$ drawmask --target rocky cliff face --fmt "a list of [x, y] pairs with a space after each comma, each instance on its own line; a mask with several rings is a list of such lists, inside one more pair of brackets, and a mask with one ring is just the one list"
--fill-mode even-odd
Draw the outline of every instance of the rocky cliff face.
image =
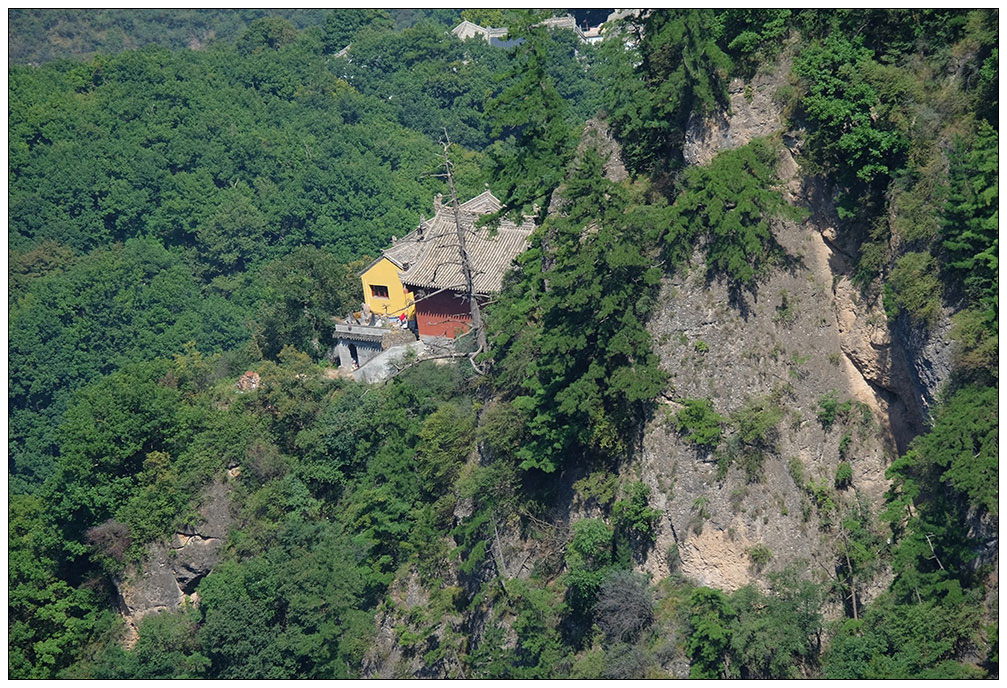
[[[666, 576], [678, 556], [683, 573], [703, 584], [728, 590], [763, 578], [765, 572], [799, 562], [821, 575], [834, 566], [834, 536], [821, 528], [822, 520], [836, 518], [821, 507], [820, 485], [832, 488], [839, 463], [848, 460], [854, 477], [836, 496], [834, 508], [840, 513], [865, 500], [876, 514], [888, 485], [883, 473], [893, 457], [922, 429], [937, 390], [949, 377], [948, 317], [928, 332], [901, 318], [891, 326], [877, 297], [868, 297], [852, 284], [852, 249], [838, 241], [833, 193], [819, 180], [803, 176], [794, 158], [800, 154], [801, 131], [783, 132], [783, 119], [773, 97], [790, 72], [789, 58], [783, 56], [772, 73], [759, 74], [748, 85], [736, 79], [729, 85], [731, 111], [708, 120], [691, 122], [684, 154], [690, 164], [707, 164], [719, 151], [741, 146], [758, 137], [779, 136], [784, 144], [778, 168], [788, 201], [810, 210], [805, 223], [778, 222], [773, 231], [792, 259], [793, 268], [775, 272], [741, 310], [730, 305], [725, 285], [707, 283], [700, 268], [666, 281], [661, 292], [661, 308], [649, 325], [664, 367], [672, 379], [665, 406], [648, 424], [639, 458], [643, 476], [664, 514], [656, 543], [643, 567], [657, 576]], [[769, 399], [784, 411], [775, 455], [766, 457], [762, 478], [754, 482], [734, 467], [720, 476], [714, 462], [683, 441], [667, 424], [683, 398], [710, 398], [716, 410], [725, 416], [752, 399]], [[840, 401], [851, 400], [863, 415], [827, 429], [816, 417], [821, 401], [831, 394]]]
[[165, 611], [173, 611], [186, 603], [198, 604], [197, 586], [218, 561], [232, 522], [228, 501], [230, 492], [226, 482], [217, 481], [207, 487], [201, 495], [200, 520], [197, 524], [174, 533], [169, 542], [155, 542], [149, 546], [145, 558], [137, 564], [131, 564], [116, 582], [119, 595], [120, 612], [128, 626], [124, 643], [128, 649], [137, 641], [137, 626], [141, 619], [149, 614]]
[[[822, 581], [836, 577], [837, 522], [864, 506], [877, 515], [889, 485], [884, 472], [894, 457], [923, 426], [929, 405], [948, 376], [947, 320], [926, 333], [902, 321], [890, 325], [878, 297], [868, 297], [852, 284], [852, 249], [838, 239], [833, 193], [820, 180], [803, 176], [799, 166], [801, 131], [784, 132], [784, 119], [773, 97], [791, 70], [785, 55], [771, 72], [729, 85], [731, 112], [690, 123], [684, 154], [690, 164], [707, 164], [719, 151], [742, 146], [759, 137], [779, 137], [783, 143], [777, 169], [787, 201], [810, 211], [804, 222], [780, 221], [772, 229], [790, 258], [789, 268], [776, 270], [742, 305], [732, 304], [726, 285], [708, 281], [697, 257], [692, 268], [663, 281], [657, 311], [648, 326], [670, 383], [653, 417], [646, 423], [636, 455], [622, 466], [623, 479], [644, 481], [651, 489], [650, 504], [661, 511], [652, 548], [636, 554], [636, 567], [658, 580], [678, 570], [699, 584], [731, 591], [749, 583], [764, 584], [769, 573], [793, 565]], [[472, 610], [444, 617], [435, 628], [416, 621], [431, 614], [432, 598], [460, 586], [470, 597], [495, 576], [526, 578], [534, 568], [562, 573], [562, 552], [577, 519], [602, 516], [597, 504], [585, 502], [571, 487], [585, 473], [576, 466], [555, 478], [557, 496], [544, 541], [523, 537], [516, 526], [501, 523], [484, 568], [467, 577], [447, 570], [441, 590], [429, 591], [414, 569], [398, 579], [378, 617], [378, 637], [365, 662], [365, 677], [450, 677], [463, 669], [448, 652], [433, 666], [421, 659], [426, 647], [451, 646], [460, 636], [475, 647], [494, 612], [491, 594]], [[723, 472], [715, 455], [698, 451], [673, 429], [670, 420], [690, 398], [709, 398], [717, 412], [725, 417], [756, 400], [781, 410], [772, 452], [767, 452], [755, 477], [735, 465]], [[609, 159], [605, 175], [617, 182], [627, 178], [617, 144], [602, 121], [588, 123], [580, 148], [592, 146]], [[892, 572], [882, 571], [856, 592], [864, 603], [885, 589]], [[686, 678], [689, 661], [680, 655], [662, 663], [669, 675]], [[845, 409], [831, 424], [820, 421], [819, 410], [830, 399]], [[562, 189], [551, 198], [549, 213], [562, 213]], [[403, 646], [402, 637], [422, 635], [428, 645]], [[853, 476], [837, 484], [839, 463], [848, 463]], [[508, 618], [496, 616], [494, 620], [509, 629]]]
[[[663, 407], [647, 426], [640, 458], [643, 478], [652, 488], [652, 500], [665, 516], [645, 568], [660, 578], [670, 573], [667, 553], [675, 545], [685, 574], [703, 584], [732, 591], [774, 569], [801, 561], [816, 569], [833, 565], [829, 538], [820, 534], [821, 520], [813, 485], [826, 485], [831, 491], [839, 462], [849, 459], [854, 477], [841, 497], [852, 504], [859, 495], [878, 505], [887, 487], [883, 473], [896, 447], [889, 429], [890, 403], [867, 383], [844, 353], [829, 265], [831, 253], [817, 232], [803, 224], [785, 222], [775, 228], [776, 237], [795, 261], [795, 268], [772, 275], [742, 312], [730, 304], [725, 285], [707, 284], [702, 268], [666, 281], [662, 289], [660, 310], [650, 325], [662, 363], [672, 378]], [[767, 453], [757, 481], [735, 466], [721, 476], [715, 456], [699, 452], [670, 427], [669, 420], [689, 398], [709, 398], [717, 412], [725, 417], [752, 401], [764, 401], [782, 412], [775, 452]], [[829, 394], [841, 402], [857, 402], [858, 413], [826, 429], [815, 413]]]

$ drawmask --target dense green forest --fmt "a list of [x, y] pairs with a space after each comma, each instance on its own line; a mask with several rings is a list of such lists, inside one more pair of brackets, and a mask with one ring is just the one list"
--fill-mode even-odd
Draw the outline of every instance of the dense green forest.
[[[9, 678], [357, 678], [402, 579], [417, 575], [430, 601], [395, 631], [395, 643], [431, 673], [476, 678], [657, 678], [682, 654], [693, 678], [977, 678], [998, 676], [997, 619], [979, 532], [995, 532], [998, 515], [998, 12], [994, 10], [659, 10], [612, 27], [603, 43], [584, 44], [570, 31], [544, 29], [533, 12], [307, 10], [9, 10]], [[729, 284], [737, 309], [756, 296], [760, 280], [787, 263], [769, 220], [805, 217], [782, 196], [774, 168], [779, 140], [759, 139], [693, 167], [682, 158], [689, 120], [725, 108], [730, 78], [754, 76], [785, 51], [793, 56], [789, 82], [776, 96], [789, 127], [805, 136], [800, 168], [835, 187], [840, 234], [853, 247], [857, 288], [882, 297], [890, 323], [924, 332], [950, 313], [954, 370], [924, 431], [890, 464], [885, 509], [832, 523], [843, 563], [829, 583], [793, 566], [731, 593], [699, 586], [678, 572], [656, 581], [634, 570], [635, 556], [651, 546], [657, 512], [644, 482], [618, 478], [633, 455], [633, 439], [667, 383], [647, 328], [662, 279], [682, 272], [697, 255], [710, 279]], [[360, 304], [359, 268], [430, 213], [440, 191], [445, 132], [460, 196], [469, 199], [489, 183], [510, 214], [536, 213], [541, 224], [487, 313], [486, 375], [466, 363], [418, 365], [377, 386], [330, 376], [331, 320]], [[220, 562], [198, 584], [198, 603], [143, 618], [135, 645], [126, 650], [114, 582], [155, 543], [195, 520], [203, 488], [237, 465], [241, 476], [228, 482], [235, 519]], [[704, 399], [692, 399], [672, 422], [681, 434], [757, 480], [781, 416], [767, 401], [722, 416]], [[508, 523], [530, 539], [549, 540], [564, 472], [590, 473], [573, 487], [599, 506], [526, 578], [503, 575], [494, 544], [498, 525]], [[629, 179], [612, 181], [598, 152], [580, 144], [586, 120], [606, 120], [623, 151]], [[518, 44], [506, 50], [448, 33], [460, 16], [507, 24]], [[887, 565], [892, 583], [866, 604], [846, 590]], [[824, 426], [853, 413], [850, 403], [824, 397], [817, 417]], [[260, 375], [259, 388], [238, 395], [234, 380], [247, 369]], [[457, 620], [479, 613], [479, 632]], [[814, 496], [824, 513], [832, 486]]]

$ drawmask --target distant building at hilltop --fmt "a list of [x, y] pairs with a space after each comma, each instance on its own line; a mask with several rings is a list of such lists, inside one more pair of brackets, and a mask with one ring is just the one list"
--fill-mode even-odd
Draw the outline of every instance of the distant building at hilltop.
[[[508, 28], [484, 27], [469, 21], [464, 20], [450, 32], [461, 40], [467, 40], [474, 37], [479, 37], [491, 44], [500, 47], [509, 47], [518, 43], [520, 39], [507, 40]], [[577, 23], [574, 17], [568, 14], [560, 17], [550, 17], [539, 23], [549, 29], [567, 29], [573, 31], [582, 42], [593, 43], [602, 40], [602, 24], [583, 30]]]
[[483, 27], [472, 22], [464, 20], [450, 32], [462, 41], [475, 37], [479, 37], [492, 45], [499, 47], [509, 47], [515, 43], [513, 40], [509, 41], [506, 38], [508, 32], [508, 28]]

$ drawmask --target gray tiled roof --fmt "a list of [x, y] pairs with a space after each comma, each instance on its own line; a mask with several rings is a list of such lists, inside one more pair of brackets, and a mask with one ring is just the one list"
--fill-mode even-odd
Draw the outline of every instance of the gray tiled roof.
[[[500, 291], [504, 274], [511, 266], [515, 258], [525, 249], [534, 224], [528, 219], [520, 227], [506, 219], [502, 219], [493, 237], [489, 228], [475, 228], [479, 216], [500, 210], [500, 202], [487, 191], [459, 206], [461, 223], [466, 239], [466, 245], [474, 270], [474, 288], [477, 293], [486, 294]], [[422, 245], [422, 255], [406, 270], [400, 273], [401, 283], [413, 288], [436, 289], [464, 289], [465, 283], [460, 264], [460, 255], [453, 210], [449, 205], [440, 206], [435, 216], [409, 235], [423, 234], [417, 243]]]
[[401, 269], [407, 269], [420, 258], [424, 249], [422, 238], [426, 222], [422, 222], [419, 227], [400, 239], [394, 242], [392, 246], [384, 251], [383, 255], [394, 263]]

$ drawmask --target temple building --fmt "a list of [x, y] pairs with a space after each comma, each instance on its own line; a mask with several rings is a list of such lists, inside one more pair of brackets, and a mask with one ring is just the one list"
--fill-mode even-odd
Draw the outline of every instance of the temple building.
[[[435, 216], [421, 226], [426, 247], [414, 264], [400, 274], [401, 283], [415, 295], [415, 314], [418, 334], [422, 338], [441, 337], [454, 338], [468, 331], [471, 326], [470, 306], [462, 269], [453, 209], [436, 199]], [[460, 205], [460, 222], [466, 238], [466, 247], [471, 263], [475, 297], [485, 301], [491, 294], [501, 291], [504, 274], [513, 264], [515, 258], [526, 249], [534, 224], [527, 218], [520, 226], [503, 218], [496, 229], [475, 227], [479, 217], [500, 210], [500, 203], [489, 190]]]
[[[454, 338], [470, 329], [470, 309], [463, 275], [453, 208], [438, 197], [434, 200], [435, 212], [433, 219], [423, 221], [411, 232], [401, 239], [393, 239], [393, 244], [360, 274], [369, 326], [378, 321], [391, 325], [397, 320], [415, 330], [420, 338]], [[495, 230], [475, 227], [479, 217], [499, 210], [501, 205], [498, 199], [488, 190], [459, 206], [460, 222], [466, 237], [466, 247], [472, 263], [474, 290], [478, 298], [485, 298], [501, 289], [503, 276], [514, 260], [526, 247], [534, 225], [528, 218], [519, 226], [504, 218]]]

